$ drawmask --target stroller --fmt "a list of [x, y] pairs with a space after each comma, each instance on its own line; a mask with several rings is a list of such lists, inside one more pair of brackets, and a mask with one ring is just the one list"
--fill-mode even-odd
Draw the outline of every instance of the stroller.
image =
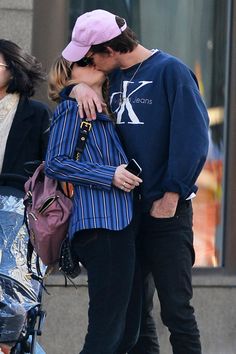
[[[31, 278], [28, 271], [26, 262], [27, 256], [28, 234], [26, 227], [23, 223], [24, 217], [24, 207], [23, 202], [25, 177], [17, 175], [7, 174], [2, 174], [0, 177], [0, 353], [19, 354], [29, 353], [34, 354], [46, 354], [37, 342], [37, 336], [41, 336], [42, 328], [46, 314], [42, 309], [41, 303], [43, 286], [40, 282]], [[44, 276], [47, 268], [40, 263], [42, 276]], [[36, 262], [33, 261], [32, 270], [36, 270]]]

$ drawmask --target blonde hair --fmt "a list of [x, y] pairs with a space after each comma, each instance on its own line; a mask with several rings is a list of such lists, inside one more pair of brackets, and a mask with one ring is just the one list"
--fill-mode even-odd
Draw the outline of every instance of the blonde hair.
[[[61, 56], [58, 56], [52, 65], [48, 75], [48, 95], [49, 99], [58, 103], [61, 101], [60, 92], [67, 86], [74, 84], [78, 84], [78, 81], [74, 80], [71, 79], [71, 69], [72, 63], [66, 60]], [[109, 115], [110, 113], [108, 91], [108, 79], [106, 79], [106, 80], [103, 84], [102, 90], [102, 94], [105, 102], [107, 104]]]
[[71, 80], [71, 63], [66, 60], [61, 56], [58, 56], [52, 65], [48, 76], [48, 96], [52, 101], [59, 102], [60, 100], [60, 92], [67, 86], [71, 84], [76, 83], [75, 80]]

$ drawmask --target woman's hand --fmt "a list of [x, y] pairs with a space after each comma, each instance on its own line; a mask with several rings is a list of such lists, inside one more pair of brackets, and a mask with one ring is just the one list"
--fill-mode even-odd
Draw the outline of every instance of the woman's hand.
[[96, 119], [96, 112], [97, 112], [101, 113], [106, 105], [105, 103], [101, 101], [101, 100], [95, 91], [86, 84], [84, 83], [80, 83], [73, 87], [73, 88], [70, 95], [71, 97], [76, 99], [78, 103], [79, 109], [79, 113], [81, 118], [85, 118], [85, 117], [92, 120]]
[[124, 192], [129, 192], [142, 183], [142, 179], [136, 176], [125, 169], [125, 167], [128, 165], [123, 164], [119, 166], [118, 166], [113, 177], [113, 185], [120, 189], [126, 191]]

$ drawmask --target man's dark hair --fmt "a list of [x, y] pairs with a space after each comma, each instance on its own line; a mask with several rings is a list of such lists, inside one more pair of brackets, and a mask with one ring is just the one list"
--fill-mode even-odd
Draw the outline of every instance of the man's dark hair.
[[2, 54], [7, 66], [11, 73], [11, 77], [8, 84], [7, 93], [18, 93], [29, 97], [33, 95], [35, 91], [35, 87], [38, 82], [45, 80], [46, 76], [43, 72], [41, 63], [38, 62], [35, 57], [23, 51], [18, 45], [11, 41], [3, 39], [0, 39], [0, 54]]
[[[108, 47], [112, 48], [114, 51], [122, 53], [132, 52], [137, 46], [138, 45], [138, 41], [136, 37], [136, 35], [128, 26], [120, 35], [109, 41], [105, 42], [104, 43], [91, 46], [91, 51], [94, 53], [107, 53], [109, 52], [107, 48]], [[116, 17], [116, 21], [118, 25], [120, 28], [125, 24], [125, 20], [124, 19], [117, 16]]]

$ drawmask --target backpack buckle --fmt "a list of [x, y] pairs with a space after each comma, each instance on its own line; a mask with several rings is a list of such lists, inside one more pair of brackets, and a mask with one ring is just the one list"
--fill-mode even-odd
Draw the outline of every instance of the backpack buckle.
[[80, 127], [81, 129], [86, 128], [87, 131], [90, 131], [92, 126], [92, 124], [90, 122], [86, 121], [82, 121], [80, 125]]

